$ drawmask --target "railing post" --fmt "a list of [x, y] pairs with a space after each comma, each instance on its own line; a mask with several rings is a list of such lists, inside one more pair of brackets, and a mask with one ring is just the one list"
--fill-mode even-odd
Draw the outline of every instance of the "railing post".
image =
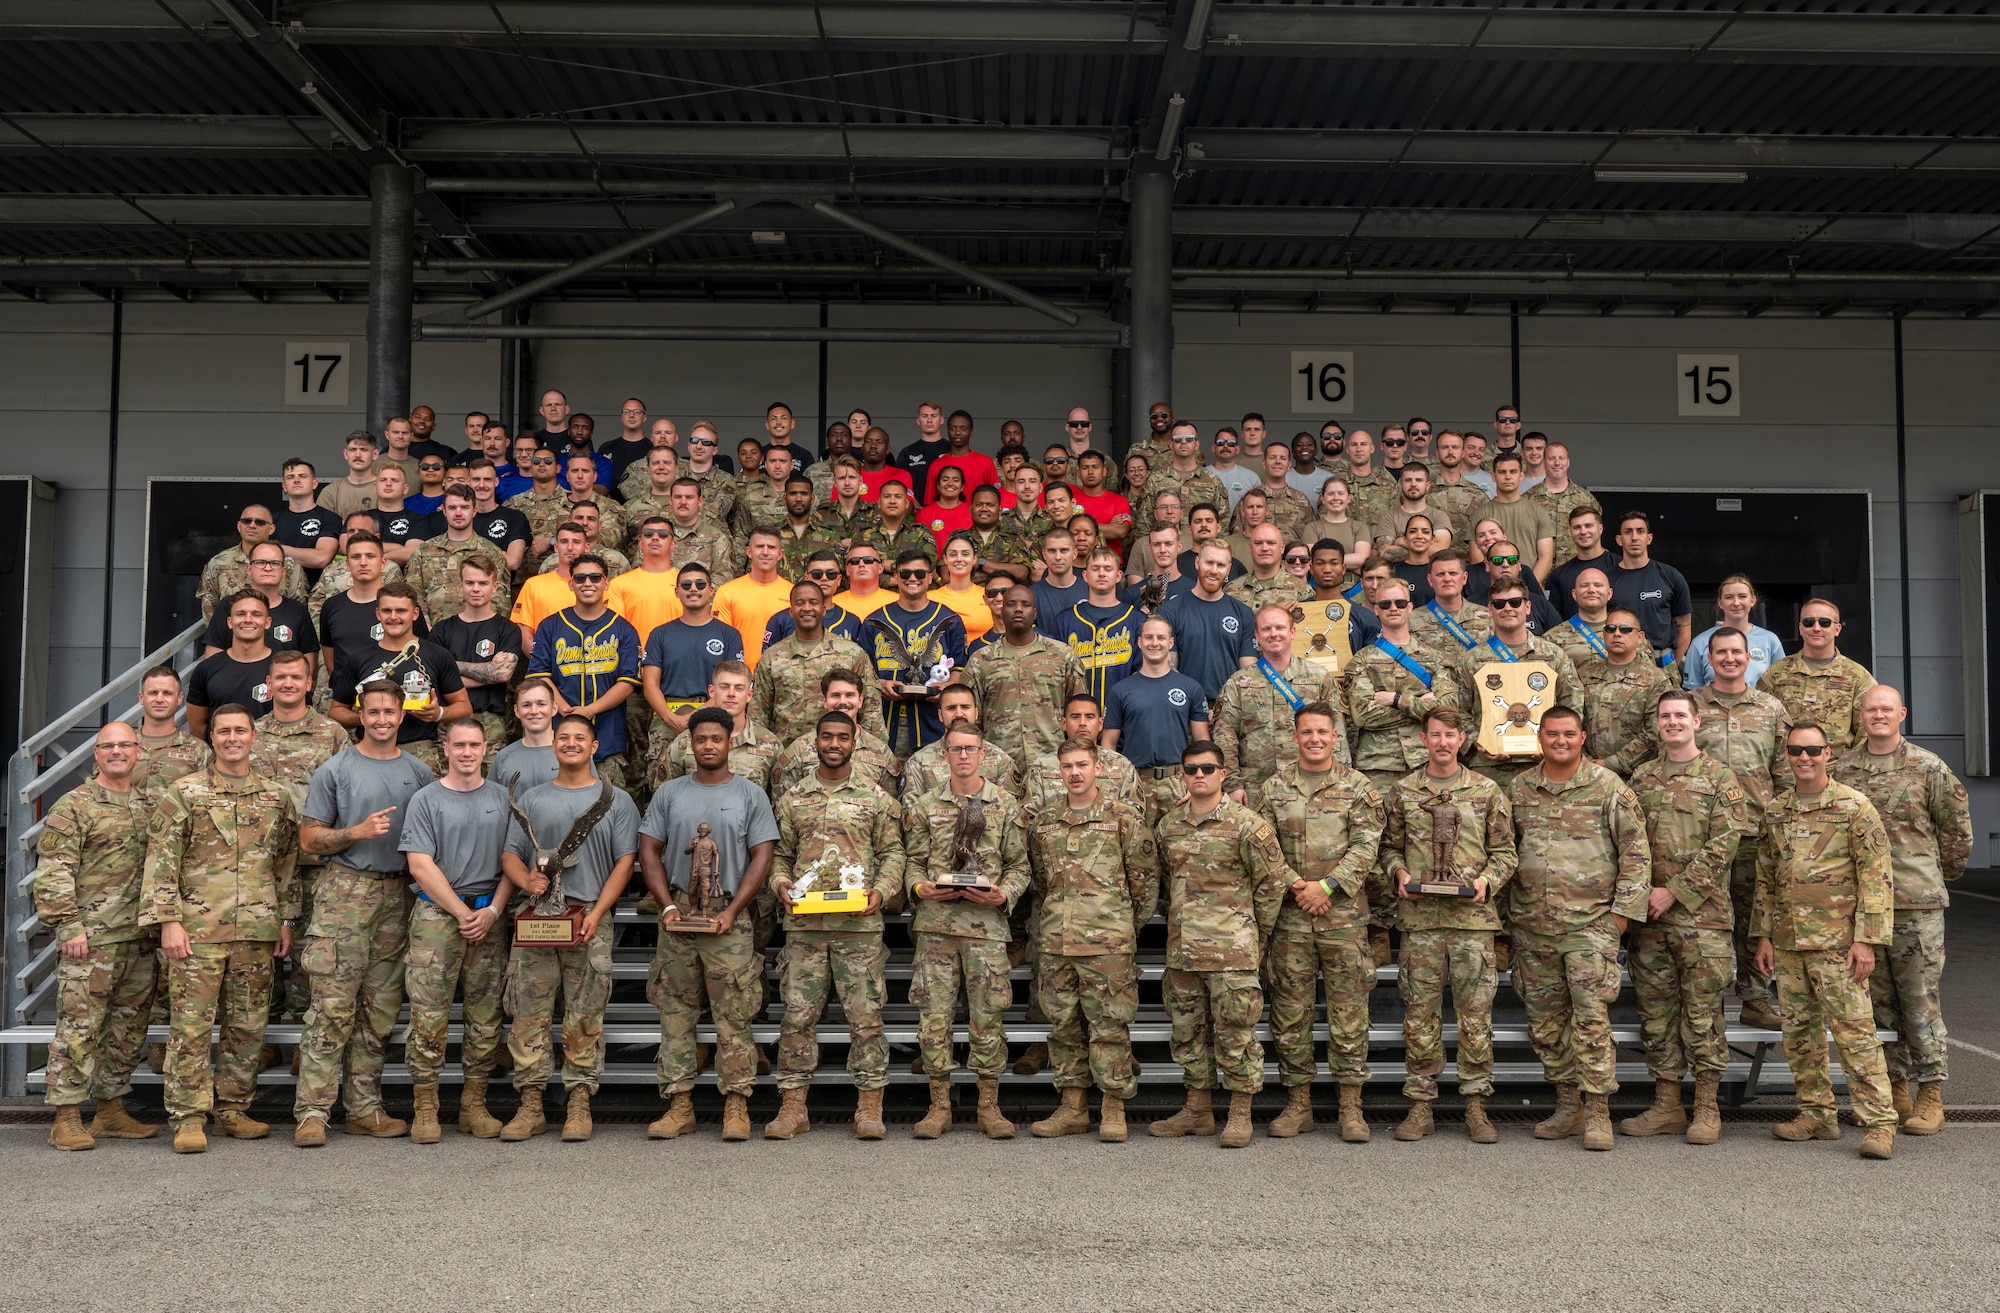
[[[30, 869], [30, 855], [19, 840], [33, 822], [33, 801], [20, 799], [20, 792], [38, 771], [35, 758], [16, 750], [9, 755], [6, 776], [6, 854], [4, 899], [0, 899], [0, 909], [4, 909], [4, 928], [0, 928], [0, 1027], [12, 1027], [26, 1020], [15, 1012], [29, 987], [15, 979], [15, 973], [30, 956], [28, 943], [16, 936], [17, 927], [29, 916], [31, 900], [21, 887]], [[0, 1045], [0, 1093], [10, 1098], [26, 1095], [27, 1050], [23, 1045]]]

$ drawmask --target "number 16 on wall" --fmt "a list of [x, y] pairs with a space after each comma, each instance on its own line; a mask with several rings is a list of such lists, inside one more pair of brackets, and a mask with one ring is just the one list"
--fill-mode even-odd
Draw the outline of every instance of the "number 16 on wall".
[[1678, 415], [1686, 417], [1733, 417], [1741, 414], [1741, 373], [1738, 355], [1677, 355], [1676, 360]]
[[1291, 414], [1354, 414], [1354, 357], [1352, 352], [1325, 350], [1291, 351]]

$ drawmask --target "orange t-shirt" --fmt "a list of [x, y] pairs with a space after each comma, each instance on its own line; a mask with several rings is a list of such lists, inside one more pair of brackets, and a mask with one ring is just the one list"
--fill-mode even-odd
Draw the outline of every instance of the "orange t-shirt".
[[842, 608], [854, 617], [857, 622], [863, 621], [886, 605], [895, 600], [897, 593], [893, 588], [882, 587], [865, 599], [858, 597], [850, 591], [843, 591], [832, 599], [833, 604]]
[[656, 627], [680, 618], [684, 610], [676, 591], [679, 572], [676, 568], [656, 573], [636, 567], [618, 576], [607, 586], [606, 603], [632, 626], [644, 642]]
[[752, 576], [745, 574], [729, 581], [717, 590], [713, 605], [714, 616], [737, 630], [742, 635], [745, 661], [753, 670], [761, 654], [764, 633], [772, 616], [788, 608], [793, 583], [779, 575], [768, 584], [758, 584]]
[[961, 619], [964, 625], [968, 645], [975, 642], [994, 628], [995, 619], [984, 598], [983, 588], [975, 584], [960, 592], [956, 592], [947, 587], [932, 589], [927, 596], [953, 610]]
[[519, 591], [510, 618], [518, 624], [524, 625], [531, 631], [536, 630], [544, 619], [575, 604], [575, 595], [567, 578], [552, 570], [529, 577]]

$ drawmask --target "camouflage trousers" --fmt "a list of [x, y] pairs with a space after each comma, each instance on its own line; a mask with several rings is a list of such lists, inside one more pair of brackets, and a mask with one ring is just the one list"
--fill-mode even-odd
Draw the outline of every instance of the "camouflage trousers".
[[1083, 956], [1042, 955], [1034, 992], [1050, 1025], [1047, 1043], [1056, 1089], [1087, 1088], [1094, 1083], [1101, 1092], [1122, 1099], [1135, 1099], [1139, 1087], [1128, 1031], [1138, 1008], [1138, 973], [1132, 953], [1126, 952]]
[[405, 1055], [413, 1084], [436, 1084], [446, 1058], [451, 1007], [454, 996], [463, 990], [461, 1062], [465, 1079], [487, 1079], [493, 1074], [503, 1042], [504, 1020], [502, 1005], [509, 950], [510, 919], [503, 913], [480, 943], [468, 943], [461, 934], [456, 918], [427, 901], [417, 900], [410, 916], [405, 964], [405, 983], [410, 1009]]
[[[596, 1093], [604, 1062], [603, 1024], [613, 985], [613, 919], [607, 911], [590, 940], [568, 947], [513, 946], [510, 953], [504, 997], [506, 1009], [513, 1018], [509, 1041], [516, 1090], [543, 1089], [554, 1076], [553, 1025], [558, 993], [562, 998], [563, 1086]], [[571, 900], [571, 908], [584, 908], [584, 904]]]
[[1838, 1051], [1856, 1121], [1866, 1128], [1895, 1128], [1899, 1123], [1891, 1100], [1882, 1049], [1866, 987], [1852, 979], [1843, 949], [1796, 951], [1775, 949], [1777, 998], [1783, 1024], [1783, 1044], [1802, 1112], [1831, 1126], [1837, 1115], [1829, 1062], [1828, 1030]]
[[[273, 941], [237, 941], [229, 943], [192, 944], [190, 957], [169, 963], [168, 982], [171, 1016], [165, 1083], [165, 1109], [173, 1124], [196, 1120], [211, 1112], [246, 1110], [254, 1097], [274, 970]], [[210, 1067], [211, 1030], [220, 1024], [220, 1038]]]
[[1225, 1088], [1233, 1092], [1258, 1092], [1263, 1086], [1263, 1053], [1256, 1031], [1263, 1009], [1263, 995], [1257, 970], [1190, 971], [1167, 968], [1164, 979], [1164, 1000], [1171, 1024], [1170, 1052], [1174, 1061], [1184, 1068], [1184, 1084], [1191, 1089]]
[[1616, 1049], [1607, 1008], [1621, 989], [1617, 933], [1608, 916], [1595, 926], [1561, 936], [1538, 935], [1517, 928], [1513, 930], [1512, 986], [1525, 1004], [1530, 1042], [1549, 1083], [1578, 1085], [1585, 1094], [1616, 1093]]
[[488, 747], [482, 762], [482, 772], [489, 768], [495, 755], [508, 742], [506, 718], [498, 713], [474, 712], [471, 718], [481, 725], [486, 735]]
[[1138, 800], [1148, 827], [1156, 826], [1161, 816], [1184, 795], [1184, 786], [1177, 772], [1155, 779], [1149, 770], [1141, 770], [1138, 776]]
[[1946, 1028], [1941, 1015], [1940, 982], [1945, 962], [1943, 909], [1895, 911], [1893, 939], [1885, 952], [1879, 950], [1869, 985], [1877, 1027], [1896, 1030], [1900, 1038], [1883, 1046], [1887, 1073], [1892, 1081], [1940, 1082], [1947, 1079]]
[[1745, 839], [1740, 842], [1730, 873], [1730, 892], [1733, 916], [1732, 940], [1735, 954], [1735, 991], [1740, 1001], [1771, 1001], [1773, 985], [1755, 969], [1756, 940], [1750, 936], [1749, 930], [1756, 885], [1755, 873], [1757, 840]]
[[1426, 1102], [1438, 1098], [1438, 1079], [1445, 1067], [1442, 1019], [1443, 997], [1449, 981], [1457, 1027], [1458, 1092], [1489, 1096], [1493, 1092], [1492, 1007], [1498, 984], [1493, 932], [1477, 930], [1404, 930], [1398, 987], [1405, 1009], [1403, 1028], [1406, 1053], [1405, 1096]]
[[629, 794], [633, 792], [627, 765], [627, 755], [620, 752], [596, 761], [592, 764], [599, 777], [610, 782], [614, 787], [625, 791]]
[[784, 1007], [776, 1082], [780, 1089], [807, 1088], [820, 1059], [816, 1030], [831, 994], [837, 991], [850, 1033], [849, 1074], [857, 1090], [880, 1089], [887, 1085], [888, 1048], [882, 1023], [888, 950], [879, 932], [789, 930], [779, 959]]
[[441, 750], [441, 738], [432, 738], [408, 742], [400, 745], [402, 749], [418, 759], [436, 775], [441, 776], [447, 773]]
[[754, 1089], [757, 1057], [751, 1028], [763, 1005], [763, 956], [756, 945], [756, 928], [751, 917], [739, 918], [727, 934], [660, 933], [647, 984], [647, 996], [660, 1013], [660, 1043], [655, 1074], [663, 1097], [693, 1090], [699, 1070], [696, 1033], [705, 987], [714, 1026], [716, 1084], [722, 1093], [748, 1096]]
[[[283, 960], [284, 970], [282, 982], [275, 982], [272, 994], [272, 1011], [274, 1021], [282, 1014], [303, 1018], [311, 1004], [311, 979], [301, 962], [307, 936], [297, 935], [290, 952]], [[310, 927], [313, 910], [313, 892], [324, 866], [316, 863], [310, 866], [302, 864], [296, 869], [300, 891], [300, 910], [295, 922], [297, 926]]]
[[156, 941], [150, 934], [144, 939], [100, 945], [90, 944], [83, 959], [58, 958], [56, 964], [56, 1025], [47, 1060], [46, 1103], [56, 1107], [82, 1104], [87, 1099], [119, 1098], [131, 1092], [130, 1076], [142, 1056], [156, 980]]
[[397, 1022], [404, 996], [404, 963], [411, 896], [401, 874], [387, 878], [330, 861], [316, 883], [314, 912], [300, 962], [312, 980], [312, 1002], [305, 1016], [300, 1046], [300, 1071], [295, 1096], [295, 1114], [327, 1117], [345, 1080], [347, 1115], [360, 1119], [380, 1111], [385, 1042]]
[[[1398, 897], [1394, 880], [1379, 862], [1370, 867], [1365, 877], [1363, 893], [1368, 907], [1370, 926], [1387, 929], [1396, 927], [1398, 923], [1397, 910]], [[1388, 797], [1391, 786], [1408, 772], [1372, 770], [1362, 772], [1384, 797]]]
[[1678, 1081], [1691, 1071], [1697, 1075], [1723, 1073], [1729, 1062], [1722, 1002], [1734, 966], [1729, 930], [1646, 924], [1633, 927], [1629, 958], [1648, 1070], [1656, 1080]]
[[1375, 967], [1365, 923], [1316, 931], [1310, 918], [1288, 906], [1282, 911], [1265, 963], [1265, 977], [1270, 1003], [1270, 1025], [1282, 1085], [1309, 1085], [1317, 1074], [1313, 1043], [1314, 1002], [1320, 978], [1325, 980], [1328, 1029], [1327, 1061], [1332, 1077], [1340, 1084], [1362, 1086], [1368, 1079], [1369, 1002], [1375, 982]]
[[[633, 795], [642, 805], [659, 783], [664, 782], [667, 738], [664, 725], [659, 723], [649, 704], [636, 692], [625, 701], [627, 733], [627, 749], [624, 755], [629, 763], [633, 763]], [[658, 752], [658, 774], [656, 778], [654, 757]]]
[[961, 983], [966, 1004], [969, 1045], [967, 1068], [983, 1079], [998, 1079], [1008, 1056], [1002, 1016], [1013, 1000], [1006, 941], [924, 932], [916, 934], [909, 999], [918, 1008], [918, 1040], [925, 1067], [934, 1079], [945, 1079], [954, 1068], [952, 1034]]

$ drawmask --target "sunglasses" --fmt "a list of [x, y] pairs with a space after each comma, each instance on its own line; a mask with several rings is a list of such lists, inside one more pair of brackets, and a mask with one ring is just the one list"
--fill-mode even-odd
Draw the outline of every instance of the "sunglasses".
[[1221, 771], [1223, 767], [1216, 763], [1184, 763], [1181, 768], [1185, 776], [1208, 775]]
[[697, 591], [707, 590], [710, 586], [710, 582], [705, 579], [695, 578], [697, 579], [685, 579], [678, 582], [679, 588]]
[[239, 517], [238, 524], [260, 527], [272, 526], [273, 521], [269, 519], [245, 516]]
[[1509, 609], [1525, 607], [1529, 604], [1525, 597], [1516, 596], [1504, 598], [1490, 598], [1488, 605], [1490, 609]]
[[1407, 446], [1408, 438], [1394, 439], [1385, 438], [1381, 439], [1381, 444], [1385, 447], [1402, 447]]
[[431, 472], [442, 472], [446, 467], [440, 463], [423, 462], [419, 466], [420, 471]]
[[1410, 429], [1409, 434], [1410, 438], [1430, 437], [1432, 431], [1427, 428], [1422, 429]]
[[1489, 564], [1499, 566], [1519, 564], [1521, 557], [1517, 554], [1502, 554], [1489, 557]]
[[1092, 426], [1092, 421], [1066, 421], [1066, 427], [1073, 429], [1086, 429]]
[[1055, 455], [1045, 457], [1043, 463], [1049, 466], [1066, 466], [1069, 462], [1068, 457]]
[[1284, 557], [1285, 564], [1300, 565], [1304, 565], [1309, 563], [1309, 557], [1302, 555], [1288, 555]]
[[812, 579], [819, 580], [837, 580], [840, 576], [838, 569], [824, 568], [807, 571], [807, 576]]
[[[1807, 629], [1821, 627], [1830, 629], [1839, 623], [1834, 617], [1802, 617], [1799, 622], [1801, 629]], [[256, 523], [252, 521], [243, 521], [247, 523]]]
[[1796, 757], [1801, 756], [1812, 758], [1817, 758], [1828, 751], [1828, 747], [1824, 745], [1811, 745], [1787, 744], [1785, 749], [1788, 755]]
[[998, 589], [984, 593], [984, 597], [989, 606], [1002, 602], [1006, 594], [1004, 589]]
[[1496, 425], [1507, 426], [1517, 426], [1522, 422], [1518, 417], [1512, 418], [1501, 417], [1496, 419]]
[[1195, 443], [1199, 441], [1197, 435], [1173, 435], [1169, 440], [1174, 443]]
[[919, 580], [929, 578], [930, 570], [913, 568], [896, 570], [896, 577], [901, 580]]
[[606, 577], [603, 573], [593, 572], [589, 573], [573, 573], [571, 577], [573, 583], [599, 583], [604, 581]]
[[530, 459], [528, 463], [532, 465], [552, 465], [556, 462], [553, 457], [543, 456], [539, 456]]
[[714, 447], [718, 445], [714, 440], [694, 438], [689, 441], [690, 447]]
[[1412, 607], [1413, 603], [1407, 598], [1392, 598], [1388, 599], [1377, 599], [1377, 609], [1407, 609]]
[[669, 538], [673, 536], [671, 530], [663, 528], [648, 528], [641, 530], [640, 536], [646, 538]]
[[1639, 632], [1639, 627], [1632, 625], [1608, 625], [1602, 626], [1602, 631], [1607, 634], [1627, 635]]
[[1224, 438], [1218, 438], [1214, 440], [1213, 445], [1218, 448], [1228, 447], [1233, 448], [1240, 446], [1238, 439]]

